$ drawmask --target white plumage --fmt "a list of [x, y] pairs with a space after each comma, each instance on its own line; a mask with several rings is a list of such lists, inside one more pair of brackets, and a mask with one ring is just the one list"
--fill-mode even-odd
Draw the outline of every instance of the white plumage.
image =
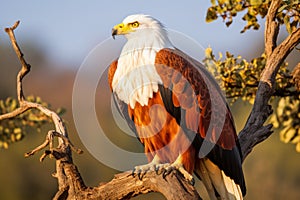
[[131, 106], [131, 108], [134, 108], [136, 101], [142, 105], [148, 105], [148, 99], [152, 98], [153, 92], [158, 92], [158, 84], [163, 82], [157, 73], [154, 65], [157, 52], [164, 48], [173, 48], [173, 47], [167, 36], [167, 33], [163, 26], [151, 17], [146, 15], [132, 15], [124, 19], [123, 23], [125, 24], [129, 22], [139, 21], [140, 24], [137, 31], [131, 33], [125, 36], [129, 39], [122, 49], [121, 55], [118, 60], [118, 67], [115, 73], [112, 84], [113, 90], [118, 96], [123, 101]]

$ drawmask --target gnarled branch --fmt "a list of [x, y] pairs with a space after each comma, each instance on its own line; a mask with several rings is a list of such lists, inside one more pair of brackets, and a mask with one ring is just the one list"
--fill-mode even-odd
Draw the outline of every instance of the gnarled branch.
[[[196, 200], [201, 199], [197, 192], [195, 188], [186, 181], [180, 173], [176, 171], [172, 171], [168, 176], [164, 177], [158, 172], [152, 171], [144, 175], [142, 180], [139, 179], [138, 176], [133, 177], [131, 172], [126, 172], [119, 174], [115, 175], [115, 178], [111, 181], [107, 183], [102, 185], [97, 189], [95, 194], [96, 198], [103, 199], [129, 199], [139, 194], [148, 193], [153, 191], [158, 192], [162, 194], [169, 200], [185, 199], [192, 200]], [[118, 190], [115, 189], [118, 188]]]
[[[25, 157], [31, 156], [45, 148], [49, 145], [49, 150], [46, 150], [39, 160], [43, 161], [45, 157], [50, 156], [54, 157], [56, 160], [56, 172], [53, 176], [58, 179], [58, 190], [53, 199], [57, 200], [68, 199], [128, 199], [137, 195], [154, 191], [162, 193], [167, 199], [201, 199], [195, 188], [176, 171], [171, 172], [167, 177], [164, 177], [160, 174], [154, 171], [147, 173], [141, 181], [137, 176], [133, 177], [130, 171], [119, 174], [110, 182], [101, 184], [97, 187], [91, 188], [86, 187], [76, 165], [73, 164], [71, 149], [78, 153], [82, 153], [82, 151], [74, 147], [68, 138], [67, 131], [61, 118], [53, 111], [37, 103], [26, 101], [23, 91], [22, 82], [23, 78], [30, 72], [30, 66], [26, 61], [22, 52], [18, 45], [13, 31], [19, 26], [19, 20], [10, 28], [5, 29], [9, 36], [13, 47], [21, 63], [22, 67], [17, 76], [17, 93], [20, 106], [12, 112], [0, 115], [0, 120], [9, 119], [13, 118], [31, 109], [38, 109], [47, 116], [51, 118], [55, 126], [55, 130], [50, 130], [46, 136], [45, 141], [40, 145], [31, 151], [25, 154]], [[58, 138], [59, 143], [57, 148], [53, 148], [53, 138]]]
[[[21, 50], [15, 38], [14, 31], [18, 26], [20, 22], [18, 21], [11, 27], [5, 29], [11, 41], [13, 48], [19, 59], [21, 63], [21, 68], [17, 76], [17, 95], [20, 107], [11, 112], [0, 115], [0, 120], [10, 119], [19, 115], [30, 109], [37, 109], [47, 116], [51, 118], [55, 126], [55, 131], [51, 131], [52, 134], [48, 134], [45, 142], [34, 150], [26, 154], [26, 156], [32, 155], [36, 152], [44, 148], [50, 143], [50, 149], [45, 152], [41, 158], [41, 160], [48, 155], [53, 155], [54, 157], [60, 154], [60, 159], [57, 159], [56, 163], [57, 169], [57, 175], [59, 186], [59, 191], [62, 191], [66, 188], [73, 189], [68, 182], [64, 168], [64, 165], [67, 163], [72, 164], [72, 155], [70, 149], [71, 146], [76, 152], [81, 153], [82, 151], [73, 147], [69, 141], [67, 131], [61, 118], [53, 111], [45, 107], [40, 104], [31, 102], [25, 100], [23, 89], [22, 81], [25, 76], [29, 73], [31, 66], [27, 63]], [[53, 136], [58, 137], [58, 147], [55, 152], [52, 144]], [[77, 181], [83, 183], [81, 176]]]
[[270, 56], [276, 46], [277, 39], [279, 31], [279, 25], [277, 21], [276, 23], [276, 15], [278, 8], [279, 8], [282, 1], [283, 0], [273, 0], [268, 11], [265, 24], [266, 24], [265, 33], [265, 52], [267, 56], [267, 58]]
[[267, 60], [265, 68], [262, 73], [255, 99], [254, 105], [245, 125], [239, 135], [239, 140], [241, 144], [243, 159], [250, 153], [255, 145], [261, 142], [267, 138], [272, 133], [271, 129], [273, 125], [262, 126], [272, 112], [272, 108], [268, 103], [271, 97], [274, 92], [275, 80], [276, 75], [282, 63], [290, 52], [291, 52], [300, 41], [300, 28], [297, 29], [290, 35], [280, 44], [276, 47], [276, 43], [278, 32], [278, 25], [275, 21], [275, 16], [278, 9], [282, 1], [283, 0], [273, 0], [268, 11], [266, 23], [265, 40], [265, 49], [267, 56]]

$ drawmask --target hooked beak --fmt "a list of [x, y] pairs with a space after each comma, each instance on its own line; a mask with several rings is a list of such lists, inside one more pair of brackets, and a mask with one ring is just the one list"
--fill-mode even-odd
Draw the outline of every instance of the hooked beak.
[[115, 25], [112, 30], [112, 35], [113, 39], [115, 39], [115, 35], [123, 35], [127, 34], [132, 31], [131, 26], [129, 26], [123, 23], [121, 23], [116, 25]]
[[113, 28], [112, 31], [112, 35], [113, 39], [115, 39], [115, 35], [117, 35], [118, 31], [116, 28]]

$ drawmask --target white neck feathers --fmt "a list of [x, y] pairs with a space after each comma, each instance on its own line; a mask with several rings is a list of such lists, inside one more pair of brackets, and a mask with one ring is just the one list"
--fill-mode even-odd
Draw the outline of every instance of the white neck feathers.
[[148, 105], [148, 100], [153, 97], [153, 93], [158, 91], [158, 84], [162, 83], [161, 79], [156, 70], [154, 65], [157, 52], [164, 48], [173, 48], [171, 42], [170, 42], [164, 29], [152, 29], [150, 30], [143, 30], [143, 34], [142, 32], [139, 37], [135, 32], [135, 37], [127, 37], [128, 39], [127, 43], [123, 47], [121, 54], [118, 60], [118, 66], [113, 78], [112, 85], [113, 91], [117, 94], [119, 99], [130, 105], [131, 108], [134, 108], [137, 101], [141, 106]]

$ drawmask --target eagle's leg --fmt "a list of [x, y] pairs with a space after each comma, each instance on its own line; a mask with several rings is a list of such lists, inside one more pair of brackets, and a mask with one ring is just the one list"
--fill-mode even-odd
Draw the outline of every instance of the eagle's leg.
[[140, 180], [142, 180], [143, 176], [149, 171], [155, 171], [157, 170], [157, 166], [161, 163], [159, 157], [156, 155], [155, 155], [151, 162], [147, 164], [143, 165], [141, 165], [134, 167], [132, 174], [132, 175], [137, 174]]
[[157, 170], [162, 169], [164, 169], [165, 170], [163, 174], [164, 177], [171, 173], [173, 169], [174, 170], [177, 170], [183, 175], [186, 180], [188, 180], [191, 185], [194, 185], [195, 183], [195, 181], [193, 177], [184, 167], [182, 160], [182, 155], [179, 155], [176, 160], [172, 163], [168, 163], [157, 165], [156, 168]]

